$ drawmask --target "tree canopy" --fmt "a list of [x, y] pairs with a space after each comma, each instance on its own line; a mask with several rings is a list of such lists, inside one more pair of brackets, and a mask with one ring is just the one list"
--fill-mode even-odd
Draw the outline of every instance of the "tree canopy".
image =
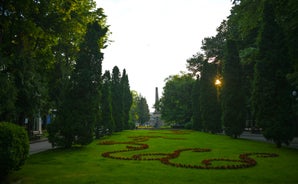
[[32, 131], [37, 117], [43, 117], [55, 112], [48, 127], [50, 142], [55, 145], [70, 147], [74, 144], [86, 145], [93, 140], [94, 136], [98, 137], [114, 131], [120, 131], [129, 127], [129, 112], [132, 101], [127, 72], [123, 71], [122, 79], [120, 72], [113, 71], [111, 77], [109, 71], [102, 75], [103, 49], [107, 47], [109, 33], [109, 27], [106, 23], [106, 16], [102, 8], [96, 8], [95, 1], [91, 0], [74, 1], [54, 0], [28, 1], [23, 0], [17, 1], [0, 1], [0, 88], [0, 95], [1, 99], [0, 106], [0, 121], [10, 121], [27, 127], [28, 133]]
[[182, 75], [178, 75], [170, 76], [170, 77], [166, 79], [166, 84], [163, 90], [163, 97], [161, 98], [161, 102], [160, 106], [162, 119], [166, 122], [170, 124], [178, 124], [185, 125], [185, 124], [190, 122], [191, 121], [192, 113], [192, 101], [190, 97], [191, 97], [192, 87], [193, 89], [194, 80], [191, 75], [184, 74]]
[[49, 130], [50, 135], [49, 139], [53, 144], [57, 144], [60, 146], [70, 147], [74, 144], [81, 144], [83, 145], [88, 144], [93, 141], [94, 128], [96, 123], [99, 119], [100, 112], [99, 107], [101, 103], [101, 86], [102, 82], [101, 75], [101, 68], [103, 57], [101, 50], [104, 46], [104, 42], [101, 41], [107, 33], [108, 29], [99, 24], [101, 22], [95, 22], [88, 24], [86, 35], [80, 46], [80, 48], [74, 70], [69, 82], [68, 93], [58, 110], [57, 118], [55, 122], [50, 125]]
[[[246, 127], [253, 130], [260, 129], [266, 138], [274, 141], [279, 148], [282, 143], [288, 143], [292, 140], [295, 130], [298, 134], [297, 113], [297, 96], [292, 96], [297, 90], [297, 53], [293, 44], [298, 37], [293, 31], [297, 31], [297, 21], [298, 15], [295, 9], [298, 5], [297, 1], [289, 0], [284, 1], [280, 0], [272, 1], [268, 0], [258, 1], [241, 0], [235, 1], [230, 15], [227, 20], [224, 20], [218, 28], [216, 36], [206, 38], [202, 41], [204, 54], [197, 53], [193, 58], [187, 60], [187, 67], [191, 73], [198, 76], [196, 87], [194, 92], [195, 110], [193, 119], [196, 129], [204, 128], [204, 111], [207, 112], [208, 107], [211, 103], [202, 104], [202, 100], [206, 99], [203, 88], [205, 82], [204, 78], [207, 77], [210, 87], [207, 91], [208, 95], [212, 94], [212, 90], [215, 90], [211, 86], [213, 76], [208, 71], [209, 76], [204, 76], [204, 60], [210, 61], [206, 66], [210, 65], [215, 61], [218, 65], [217, 75], [222, 79], [221, 84], [220, 95], [221, 111], [222, 115], [221, 122], [226, 134], [235, 137], [239, 136]], [[216, 108], [216, 103], [210, 106]]]
[[[293, 0], [278, 0], [274, 1], [266, 0], [260, 1], [238, 0], [233, 2], [231, 13], [227, 20], [223, 20], [217, 29], [217, 35], [204, 38], [202, 42], [202, 52], [197, 53], [187, 60], [187, 68], [192, 76], [197, 78], [191, 94], [187, 100], [176, 92], [172, 94], [168, 92], [174, 85], [175, 77], [170, 77], [165, 85], [162, 104], [162, 112], [165, 119], [178, 114], [176, 110], [176, 105], [183, 100], [186, 101], [192, 98], [192, 121], [194, 129], [214, 132], [223, 130], [226, 134], [235, 138], [241, 134], [245, 128], [262, 132], [266, 138], [274, 141], [279, 148], [283, 143], [288, 144], [298, 132], [297, 93], [298, 89], [297, 66], [297, 31], [297, 12], [298, 2]], [[172, 121], [180, 118], [166, 119]]]
[[[83, 0], [79, 2], [73, 1], [54, 0], [44, 1], [46, 0], [38, 1], [13, 0], [11, 1], [0, 1], [0, 56], [1, 60], [0, 67], [0, 81], [5, 90], [0, 91], [0, 96], [7, 100], [1, 103], [0, 114], [0, 119], [4, 121], [11, 121], [23, 125], [26, 117], [29, 121], [29, 130], [32, 126], [33, 120], [38, 114], [44, 115], [48, 112], [50, 108], [56, 108], [60, 104], [65, 93], [64, 88], [67, 84], [74, 68], [80, 45], [82, 42], [87, 29], [87, 25], [92, 22], [98, 22], [101, 26], [105, 26], [105, 16], [102, 9], [96, 9], [95, 2], [88, 0]], [[106, 41], [106, 36], [102, 36], [102, 44]]]

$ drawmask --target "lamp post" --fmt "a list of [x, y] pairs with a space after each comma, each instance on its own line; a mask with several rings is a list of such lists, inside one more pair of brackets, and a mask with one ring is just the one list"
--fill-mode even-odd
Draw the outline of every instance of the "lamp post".
[[42, 122], [40, 110], [41, 106], [40, 103], [41, 105], [41, 94], [37, 92], [36, 94], [38, 101], [39, 106], [38, 109], [38, 116], [36, 122], [35, 131], [38, 131], [38, 134], [42, 134]]
[[218, 75], [215, 79], [214, 85], [215, 84], [217, 91], [217, 100], [219, 103], [219, 99], [220, 91], [219, 92], [221, 85], [222, 87], [222, 84], [221, 79]]

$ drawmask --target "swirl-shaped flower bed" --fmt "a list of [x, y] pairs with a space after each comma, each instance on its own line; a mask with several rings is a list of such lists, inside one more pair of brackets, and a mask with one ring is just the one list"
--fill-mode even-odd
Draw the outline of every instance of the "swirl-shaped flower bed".
[[[126, 149], [118, 150], [107, 152], [102, 153], [103, 157], [122, 160], [141, 160], [145, 161], [158, 160], [163, 164], [176, 167], [198, 169], [238, 169], [252, 167], [256, 165], [257, 161], [251, 157], [253, 156], [265, 158], [270, 157], [277, 157], [278, 155], [274, 153], [245, 153], [239, 155], [239, 159], [219, 158], [213, 158], [202, 160], [200, 164], [190, 164], [178, 163], [171, 160], [177, 158], [178, 158], [182, 152], [188, 151], [197, 152], [209, 152], [212, 150], [208, 148], [190, 148], [180, 149], [176, 150], [171, 153], [149, 153], [135, 154], [131, 156], [124, 156], [119, 153], [138, 151], [150, 148], [148, 144], [140, 143], [147, 141], [151, 138], [159, 138], [170, 139], [181, 140], [181, 138], [170, 138], [162, 136], [135, 136], [133, 137], [128, 137], [134, 140], [132, 141], [123, 142], [107, 141], [103, 141], [98, 144], [104, 145], [123, 144], [127, 144]], [[230, 163], [228, 164], [212, 164], [217, 162]]]

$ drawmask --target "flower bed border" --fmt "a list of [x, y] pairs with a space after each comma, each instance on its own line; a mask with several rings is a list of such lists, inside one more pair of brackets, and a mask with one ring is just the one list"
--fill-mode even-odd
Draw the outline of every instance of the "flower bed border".
[[[239, 159], [219, 158], [214, 158], [206, 159], [201, 161], [201, 165], [191, 164], [187, 164], [172, 162], [171, 160], [180, 156], [181, 152], [187, 151], [200, 152], [209, 152], [212, 150], [208, 148], [192, 148], [178, 149], [171, 153], [151, 153], [135, 154], [129, 157], [127, 156], [117, 156], [112, 154], [142, 150], [150, 148], [148, 144], [140, 143], [147, 141], [151, 138], [160, 138], [177, 140], [181, 140], [181, 138], [170, 138], [163, 136], [132, 136], [127, 138], [133, 138], [133, 141], [122, 142], [110, 141], [103, 141], [98, 144], [103, 145], [127, 144], [126, 149], [118, 150], [107, 152], [102, 153], [103, 157], [121, 160], [133, 160], [146, 161], [159, 160], [163, 164], [171, 166], [183, 168], [200, 169], [239, 169], [252, 167], [256, 165], [257, 161], [250, 156], [254, 156], [263, 158], [274, 157], [278, 157], [278, 154], [272, 153], [244, 153], [239, 155]], [[212, 163], [218, 161], [233, 162], [236, 164], [230, 164], [217, 166], [213, 166]], [[147, 156], [149, 156], [154, 156], [151, 158]], [[162, 156], [160, 157], [154, 157], [156, 156]]]

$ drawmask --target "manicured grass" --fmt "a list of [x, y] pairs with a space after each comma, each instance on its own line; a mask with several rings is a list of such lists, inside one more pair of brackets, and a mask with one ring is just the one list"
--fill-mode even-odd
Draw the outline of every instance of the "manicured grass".
[[[9, 182], [32, 183], [113, 183], [140, 183], [144, 184], [165, 183], [231, 183], [239, 183], [243, 184], [248, 183], [298, 183], [298, 150], [286, 148], [278, 149], [272, 144], [236, 139], [221, 135], [215, 135], [191, 131], [175, 132], [168, 130], [136, 130], [132, 131], [125, 131], [103, 139], [94, 141], [93, 143], [85, 147], [79, 147], [68, 150], [58, 149], [32, 155], [20, 171], [12, 173], [9, 177]], [[179, 167], [164, 164], [159, 160], [133, 160], [133, 155], [144, 154], [143, 159], [156, 159], [167, 156], [157, 155], [148, 155], [154, 153], [163, 153], [168, 154], [172, 153], [176, 150], [186, 149], [187, 148], [207, 148], [212, 149], [208, 152], [194, 152], [190, 150], [181, 152], [179, 156], [170, 160], [174, 164], [205, 166], [200, 162], [207, 159], [221, 158], [233, 160], [240, 160], [239, 155], [245, 153], [271, 153], [278, 154], [278, 157], [270, 157], [266, 158], [254, 156], [250, 156], [258, 163], [256, 165], [248, 168], [232, 169], [198, 169]], [[129, 151], [115, 153], [111, 153], [110, 156], [119, 157], [123, 159], [129, 158], [132, 160], [120, 160], [102, 156], [103, 153], [109, 153], [118, 150], [127, 150], [126, 146], [130, 146], [141, 147], [141, 144], [147, 144], [150, 148], [138, 150], [129, 149]], [[242, 164], [237, 162], [229, 162], [225, 160], [223, 161], [213, 161], [211, 166], [224, 166]], [[136, 139], [136, 136], [146, 136], [148, 140]], [[117, 144], [121, 142], [126, 142], [137, 143], [140, 145], [132, 144]], [[109, 141], [114, 141], [116, 144], [104, 145]]]

